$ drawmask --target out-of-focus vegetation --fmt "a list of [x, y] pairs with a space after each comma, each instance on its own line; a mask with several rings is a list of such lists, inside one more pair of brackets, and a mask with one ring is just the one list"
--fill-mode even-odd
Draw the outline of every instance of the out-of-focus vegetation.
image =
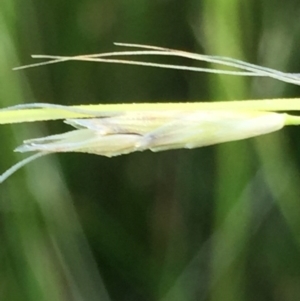
[[[295, 301], [300, 297], [300, 131], [297, 127], [255, 139], [192, 150], [180, 150], [158, 153], [144, 152], [110, 159], [87, 154], [64, 154], [42, 158], [20, 171], [0, 186], [1, 223], [0, 270], [0, 300], [15, 301], [44, 301], [143, 300], [183, 301], [206, 300], [221, 301], [274, 300]], [[299, 72], [300, 4], [298, 0], [274, 1], [203, 0], [127, 1], [108, 0], [38, 1], [1, 0], [0, 5], [0, 101], [2, 107], [28, 102], [45, 102], [70, 105], [74, 104], [161, 101], [225, 100], [270, 97], [300, 97], [300, 88], [269, 80], [231, 77], [129, 66], [74, 62], [15, 72], [10, 68], [30, 62], [29, 54], [41, 53], [67, 55], [93, 53], [114, 50], [113, 41], [152, 44], [195, 52], [228, 56], [286, 71]], [[0, 167], [3, 171], [22, 157], [11, 152], [22, 140], [67, 131], [67, 126], [59, 122], [1, 126], [1, 156]]]

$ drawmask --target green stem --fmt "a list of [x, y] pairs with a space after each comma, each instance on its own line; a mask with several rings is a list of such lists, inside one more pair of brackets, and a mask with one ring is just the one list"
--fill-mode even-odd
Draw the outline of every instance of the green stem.
[[[235, 101], [209, 102], [179, 103], [149, 103], [127, 104], [105, 104], [91, 105], [69, 106], [57, 106], [49, 104], [29, 104], [20, 109], [19, 107], [8, 109], [0, 110], [0, 124], [7, 124], [25, 122], [41, 121], [76, 118], [81, 118], [105, 116], [109, 116], [125, 112], [142, 111], [178, 110], [189, 110], [193, 111], [200, 110], [225, 110], [270, 111], [300, 111], [300, 98], [288, 99], [282, 98], [284, 99], [271, 99], [257, 100]], [[299, 124], [295, 115], [292, 119], [288, 117], [287, 124]]]
[[290, 115], [289, 114], [285, 114], [286, 116], [285, 125], [300, 125], [300, 116]]

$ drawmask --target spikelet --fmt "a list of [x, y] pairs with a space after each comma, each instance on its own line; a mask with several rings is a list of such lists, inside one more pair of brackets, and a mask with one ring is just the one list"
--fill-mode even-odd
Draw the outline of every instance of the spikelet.
[[[132, 104], [69, 106], [46, 104], [30, 104], [20, 105], [0, 110], [0, 124], [45, 120], [64, 119], [66, 123], [77, 129], [66, 133], [26, 141], [14, 151], [21, 152], [36, 152], [35, 154], [16, 164], [0, 176], [0, 183], [24, 165], [47, 154], [63, 152], [77, 152], [90, 153], [110, 157], [144, 150], [159, 151], [182, 148], [188, 149], [249, 138], [277, 131], [287, 125], [300, 125], [300, 117], [275, 111], [287, 111], [300, 110], [299, 99], [290, 100], [280, 99], [272, 100], [242, 101], [210, 103], [150, 104]], [[127, 64], [205, 72], [242, 76], [259, 76], [268, 77], [298, 85], [300, 84], [300, 74], [290, 74], [225, 57], [201, 55], [182, 51], [146, 45], [120, 44], [116, 45], [136, 48], [140, 50], [113, 52], [100, 54], [69, 57], [41, 55], [33, 57], [50, 59], [49, 61], [16, 68], [20, 69], [73, 60]], [[195, 60], [220, 64], [238, 69], [237, 71], [153, 63], [113, 58], [120, 55], [124, 56], [137, 55], [141, 56], [148, 55], [177, 56]]]
[[200, 111], [192, 112], [188, 111], [158, 112], [133, 112], [111, 117], [83, 119], [70, 119], [65, 122], [79, 129], [62, 134], [28, 140], [14, 151], [21, 152], [41, 152], [45, 153], [74, 152], [90, 153], [110, 157], [134, 152], [147, 150], [158, 151], [182, 148], [188, 149], [225, 142], [249, 138], [272, 132], [281, 129], [285, 124], [286, 114], [280, 113], [248, 111], [231, 111]]

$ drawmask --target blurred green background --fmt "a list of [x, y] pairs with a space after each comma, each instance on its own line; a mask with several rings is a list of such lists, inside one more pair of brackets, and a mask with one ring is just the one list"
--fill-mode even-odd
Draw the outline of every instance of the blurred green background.
[[[17, 173], [0, 186], [0, 300], [11, 301], [91, 301], [95, 300], [184, 301], [205, 300], [220, 301], [273, 300], [292, 301], [300, 299], [300, 129], [296, 127], [254, 139], [191, 150], [180, 150], [158, 153], [144, 152], [109, 159], [104, 157], [82, 154], [61, 154], [40, 159]], [[116, 50], [113, 42], [143, 43], [181, 49], [193, 52], [228, 56], [288, 72], [300, 72], [299, 46], [300, 36], [300, 2], [296, 0], [250, 0], [246, 1], [230, 0], [104, 0], [42, 1], [0, 0], [0, 97], [1, 107], [30, 102], [46, 102], [59, 104], [120, 103], [171, 101], [196, 101], [296, 97], [300, 95], [299, 87], [265, 79], [242, 78], [131, 66], [73, 62], [14, 72], [10, 68], [31, 62], [30, 54], [76, 55]], [[25, 139], [68, 131], [70, 126], [57, 122], [4, 126], [0, 127], [1, 141], [0, 167], [2, 172], [23, 157], [11, 151]], [[157, 59], [157, 61], [187, 63], [181, 60]]]

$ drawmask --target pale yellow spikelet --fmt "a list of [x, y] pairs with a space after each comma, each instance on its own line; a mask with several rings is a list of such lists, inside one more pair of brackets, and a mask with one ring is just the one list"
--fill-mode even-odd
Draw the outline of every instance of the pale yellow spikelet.
[[25, 141], [23, 145], [15, 150], [19, 152], [37, 151], [38, 152], [81, 152], [92, 153], [109, 157], [125, 154], [136, 151], [143, 151], [149, 149], [153, 151], [158, 151], [179, 148], [193, 148], [252, 137], [272, 132], [281, 129], [285, 123], [285, 114], [268, 112], [234, 111], [175, 111], [171, 112], [132, 112], [117, 116], [102, 118], [68, 120], [67, 123], [81, 128], [79, 129], [59, 135]]
[[[66, 133], [29, 140], [15, 150], [19, 152], [38, 152], [15, 165], [0, 176], [0, 183], [21, 167], [37, 158], [48, 154], [62, 152], [79, 152], [90, 153], [110, 157], [145, 150], [160, 151], [179, 148], [185, 148], [189, 149], [203, 146], [249, 138], [273, 132], [280, 129], [286, 125], [300, 125], [300, 117], [278, 112], [280, 111], [300, 111], [300, 99], [267, 99], [263, 100], [234, 101], [211, 103], [158, 103], [87, 105], [75, 106], [67, 106], [48, 104], [30, 104], [20, 105], [0, 110], [0, 124], [62, 119], [77, 129]], [[177, 50], [145, 45], [119, 43], [118, 46], [137, 48], [138, 50], [121, 51], [89, 55], [84, 55], [69, 57], [42, 55], [34, 56], [36, 58], [46, 58], [50, 61], [25, 66], [15, 69], [19, 69], [74, 60], [108, 63], [116, 63], [203, 72], [241, 76], [254, 76], [269, 77], [289, 83], [300, 85], [300, 75], [287, 73], [225, 57], [194, 54]], [[217, 64], [236, 69], [217, 69], [185, 66], [119, 59], [118, 56], [144, 56], [147, 55], [174, 56]]]

